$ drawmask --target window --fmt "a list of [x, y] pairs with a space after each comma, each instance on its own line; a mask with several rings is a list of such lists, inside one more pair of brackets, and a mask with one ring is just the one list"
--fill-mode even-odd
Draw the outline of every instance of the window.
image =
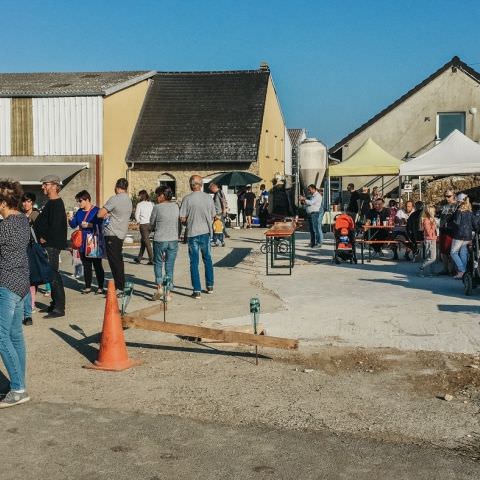
[[444, 113], [437, 113], [437, 139], [442, 140], [447, 137], [450, 133], [456, 129], [465, 135], [465, 112], [448, 112]]
[[176, 182], [175, 177], [167, 173], [164, 173], [159, 177], [158, 182], [159, 186], [167, 186], [171, 188], [173, 193], [173, 197], [176, 197]]

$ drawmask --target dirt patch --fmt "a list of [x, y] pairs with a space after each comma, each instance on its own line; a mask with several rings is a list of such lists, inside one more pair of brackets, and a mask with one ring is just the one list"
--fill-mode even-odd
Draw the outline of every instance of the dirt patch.
[[275, 360], [293, 365], [300, 370], [307, 369], [319, 370], [331, 375], [337, 375], [345, 373], [367, 373], [372, 374], [390, 372], [394, 375], [417, 395], [424, 397], [440, 396], [447, 393], [463, 400], [470, 400], [480, 405], [480, 359], [479, 355], [451, 354], [424, 351], [414, 352], [404, 352], [394, 349], [374, 349], [339, 347], [325, 347], [322, 351], [309, 354], [302, 354], [298, 353], [275, 358]]
[[298, 368], [316, 369], [332, 375], [341, 373], [356, 372], [377, 373], [391, 370], [397, 366], [401, 357], [401, 352], [394, 349], [371, 349], [339, 347], [328, 347], [319, 352], [308, 354], [294, 354], [288, 357], [277, 358], [282, 362], [298, 365]]

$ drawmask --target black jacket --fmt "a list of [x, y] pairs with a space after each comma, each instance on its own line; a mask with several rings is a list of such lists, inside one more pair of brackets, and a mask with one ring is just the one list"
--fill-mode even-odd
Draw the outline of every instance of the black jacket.
[[42, 238], [46, 240], [45, 247], [49, 247], [61, 250], [65, 249], [67, 245], [67, 219], [63, 199], [59, 198], [54, 200], [48, 200], [41, 212], [34, 222], [34, 228], [37, 238], [38, 239]]
[[472, 233], [476, 228], [476, 224], [473, 213], [470, 211], [464, 211], [456, 210], [453, 221], [453, 239], [461, 240], [472, 241]]

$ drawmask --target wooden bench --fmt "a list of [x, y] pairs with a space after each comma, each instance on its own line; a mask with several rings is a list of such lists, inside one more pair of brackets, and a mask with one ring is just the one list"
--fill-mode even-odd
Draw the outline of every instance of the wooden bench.
[[[271, 274], [269, 270], [280, 268], [288, 268], [290, 276], [295, 263], [295, 232], [298, 225], [294, 222], [276, 222], [270, 229], [265, 232], [266, 275]], [[283, 260], [288, 262], [286, 265], [278, 262]]]

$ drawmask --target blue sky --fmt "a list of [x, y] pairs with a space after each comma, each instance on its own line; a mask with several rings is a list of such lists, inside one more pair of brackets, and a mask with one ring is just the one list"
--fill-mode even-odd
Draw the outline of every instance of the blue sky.
[[0, 70], [4, 72], [41, 71], [132, 70], [143, 69], [170, 70], [210, 70], [255, 69], [265, 60], [270, 66], [288, 127], [306, 127], [311, 135], [321, 139], [330, 146], [396, 99], [456, 55], [475, 68], [480, 69], [480, 51], [478, 39], [478, 21], [480, 17], [480, 2], [471, 0], [364, 1], [204, 0], [134, 0], [84, 0], [80, 1], [52, 0], [1, 0], [2, 24], [0, 31]]

